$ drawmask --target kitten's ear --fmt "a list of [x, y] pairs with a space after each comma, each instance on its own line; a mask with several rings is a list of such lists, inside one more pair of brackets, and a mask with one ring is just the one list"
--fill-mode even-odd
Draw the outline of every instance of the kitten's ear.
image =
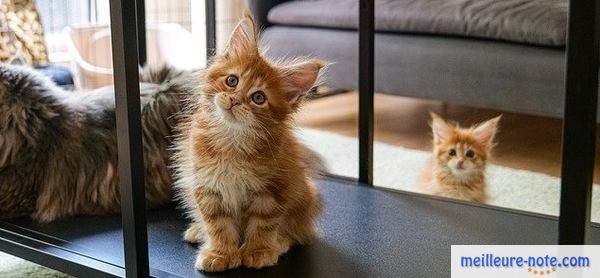
[[433, 132], [434, 142], [436, 144], [450, 137], [453, 131], [454, 127], [446, 122], [443, 118], [436, 114], [437, 113], [430, 112], [430, 115], [432, 119], [431, 127]]
[[490, 147], [493, 145], [493, 141], [498, 129], [498, 124], [502, 116], [499, 116], [494, 118], [480, 124], [473, 130], [476, 140], [481, 144], [486, 147]]
[[225, 51], [225, 53], [234, 55], [244, 53], [250, 52], [254, 52], [258, 51], [258, 34], [255, 22], [250, 12], [246, 9], [244, 12], [244, 16], [237, 25], [233, 31], [231, 35]]
[[284, 92], [286, 95], [286, 99], [291, 103], [296, 103], [307, 94], [310, 89], [314, 86], [318, 79], [320, 70], [326, 66], [326, 62], [316, 59], [312, 59], [310, 60], [301, 62], [287, 66], [282, 69], [282, 73], [284, 84]]

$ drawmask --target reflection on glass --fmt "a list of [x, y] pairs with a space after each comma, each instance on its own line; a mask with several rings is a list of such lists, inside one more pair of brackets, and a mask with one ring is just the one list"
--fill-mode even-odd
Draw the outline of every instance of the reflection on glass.
[[[491, 205], [551, 215], [558, 215], [560, 194], [560, 152], [562, 121], [559, 119], [506, 112], [488, 109], [479, 109], [458, 105], [383, 95], [377, 95], [376, 99], [375, 160], [375, 185], [401, 190], [418, 192], [484, 203]], [[482, 189], [486, 192], [487, 198], [469, 198]], [[432, 180], [443, 183], [448, 182], [445, 187], [430, 186]], [[429, 112], [435, 112], [439, 115], [437, 119], [432, 119]], [[494, 134], [495, 127], [497, 121], [497, 130]], [[500, 119], [494, 118], [502, 114]]]
[[424, 168], [419, 183], [419, 191], [423, 193], [467, 201], [486, 203], [488, 199], [488, 188], [485, 176], [487, 160], [491, 155], [494, 145], [494, 141], [501, 115], [470, 127], [463, 127], [450, 123], [438, 115], [432, 112], [431, 126], [433, 135], [433, 151], [430, 159]]

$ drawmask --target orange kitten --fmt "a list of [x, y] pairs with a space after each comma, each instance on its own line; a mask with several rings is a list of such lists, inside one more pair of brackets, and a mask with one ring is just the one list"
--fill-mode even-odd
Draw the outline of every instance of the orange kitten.
[[181, 136], [178, 141], [176, 158], [177, 178], [176, 183], [180, 196], [193, 221], [184, 235], [185, 240], [192, 242], [204, 242], [199, 252], [195, 266], [199, 269], [208, 272], [222, 271], [240, 266], [255, 268], [275, 265], [279, 257], [293, 245], [306, 243], [315, 236], [315, 223], [321, 208], [320, 197], [311, 177], [314, 154], [296, 140], [292, 130], [292, 117], [306, 93], [314, 86], [324, 62], [317, 60], [298, 60], [289, 64], [274, 64], [264, 59], [258, 48], [258, 36], [253, 19], [247, 14], [234, 30], [225, 53], [215, 57], [207, 71], [201, 91], [191, 100], [187, 118], [181, 128]]
[[487, 201], [485, 174], [486, 162], [489, 158], [494, 144], [494, 139], [501, 116], [496, 117], [478, 125], [468, 128], [462, 128], [457, 125], [452, 125], [446, 122], [435, 113], [431, 113], [433, 136], [433, 157], [424, 170], [419, 188], [421, 192], [434, 195], [484, 203]]

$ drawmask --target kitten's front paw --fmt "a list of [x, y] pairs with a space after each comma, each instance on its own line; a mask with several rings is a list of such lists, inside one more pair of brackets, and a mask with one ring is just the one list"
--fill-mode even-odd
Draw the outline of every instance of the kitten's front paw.
[[256, 249], [252, 250], [247, 250], [243, 251], [242, 256], [242, 262], [245, 267], [252, 268], [259, 268], [276, 265], [278, 261], [279, 256], [279, 252], [275, 250], [267, 249]]
[[241, 264], [241, 258], [239, 254], [223, 254], [208, 250], [206, 251], [201, 251], [198, 256], [195, 265], [197, 269], [202, 271], [209, 272], [219, 272], [239, 267]]
[[201, 227], [200, 224], [195, 223], [191, 223], [188, 227], [186, 231], [184, 233], [183, 237], [186, 242], [193, 243], [199, 243], [203, 241], [204, 239], [204, 232]]

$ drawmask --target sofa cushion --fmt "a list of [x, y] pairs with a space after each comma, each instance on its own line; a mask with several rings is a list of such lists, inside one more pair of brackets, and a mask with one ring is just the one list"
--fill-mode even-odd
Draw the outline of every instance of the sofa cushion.
[[[410, 34], [380, 33], [375, 38], [375, 91], [403, 96], [445, 101], [479, 107], [556, 117], [561, 117], [563, 113], [565, 70], [565, 52], [561, 49], [485, 40], [473, 40], [456, 37], [427, 36]], [[321, 28], [280, 26], [267, 27], [262, 37], [263, 43], [269, 46], [266, 55], [274, 60], [283, 57], [308, 56], [317, 57], [334, 62], [328, 68], [323, 80], [324, 84], [330, 87], [353, 90], [358, 88], [358, 40], [354, 31]]]
[[[453, 35], [491, 39], [550, 46], [561, 47], [565, 45], [566, 37], [568, 0], [376, 0], [376, 31]], [[358, 25], [358, 0], [318, 0], [316, 1], [295, 1], [285, 2], [276, 6], [269, 12], [268, 20], [275, 24], [351, 29], [356, 29]]]

